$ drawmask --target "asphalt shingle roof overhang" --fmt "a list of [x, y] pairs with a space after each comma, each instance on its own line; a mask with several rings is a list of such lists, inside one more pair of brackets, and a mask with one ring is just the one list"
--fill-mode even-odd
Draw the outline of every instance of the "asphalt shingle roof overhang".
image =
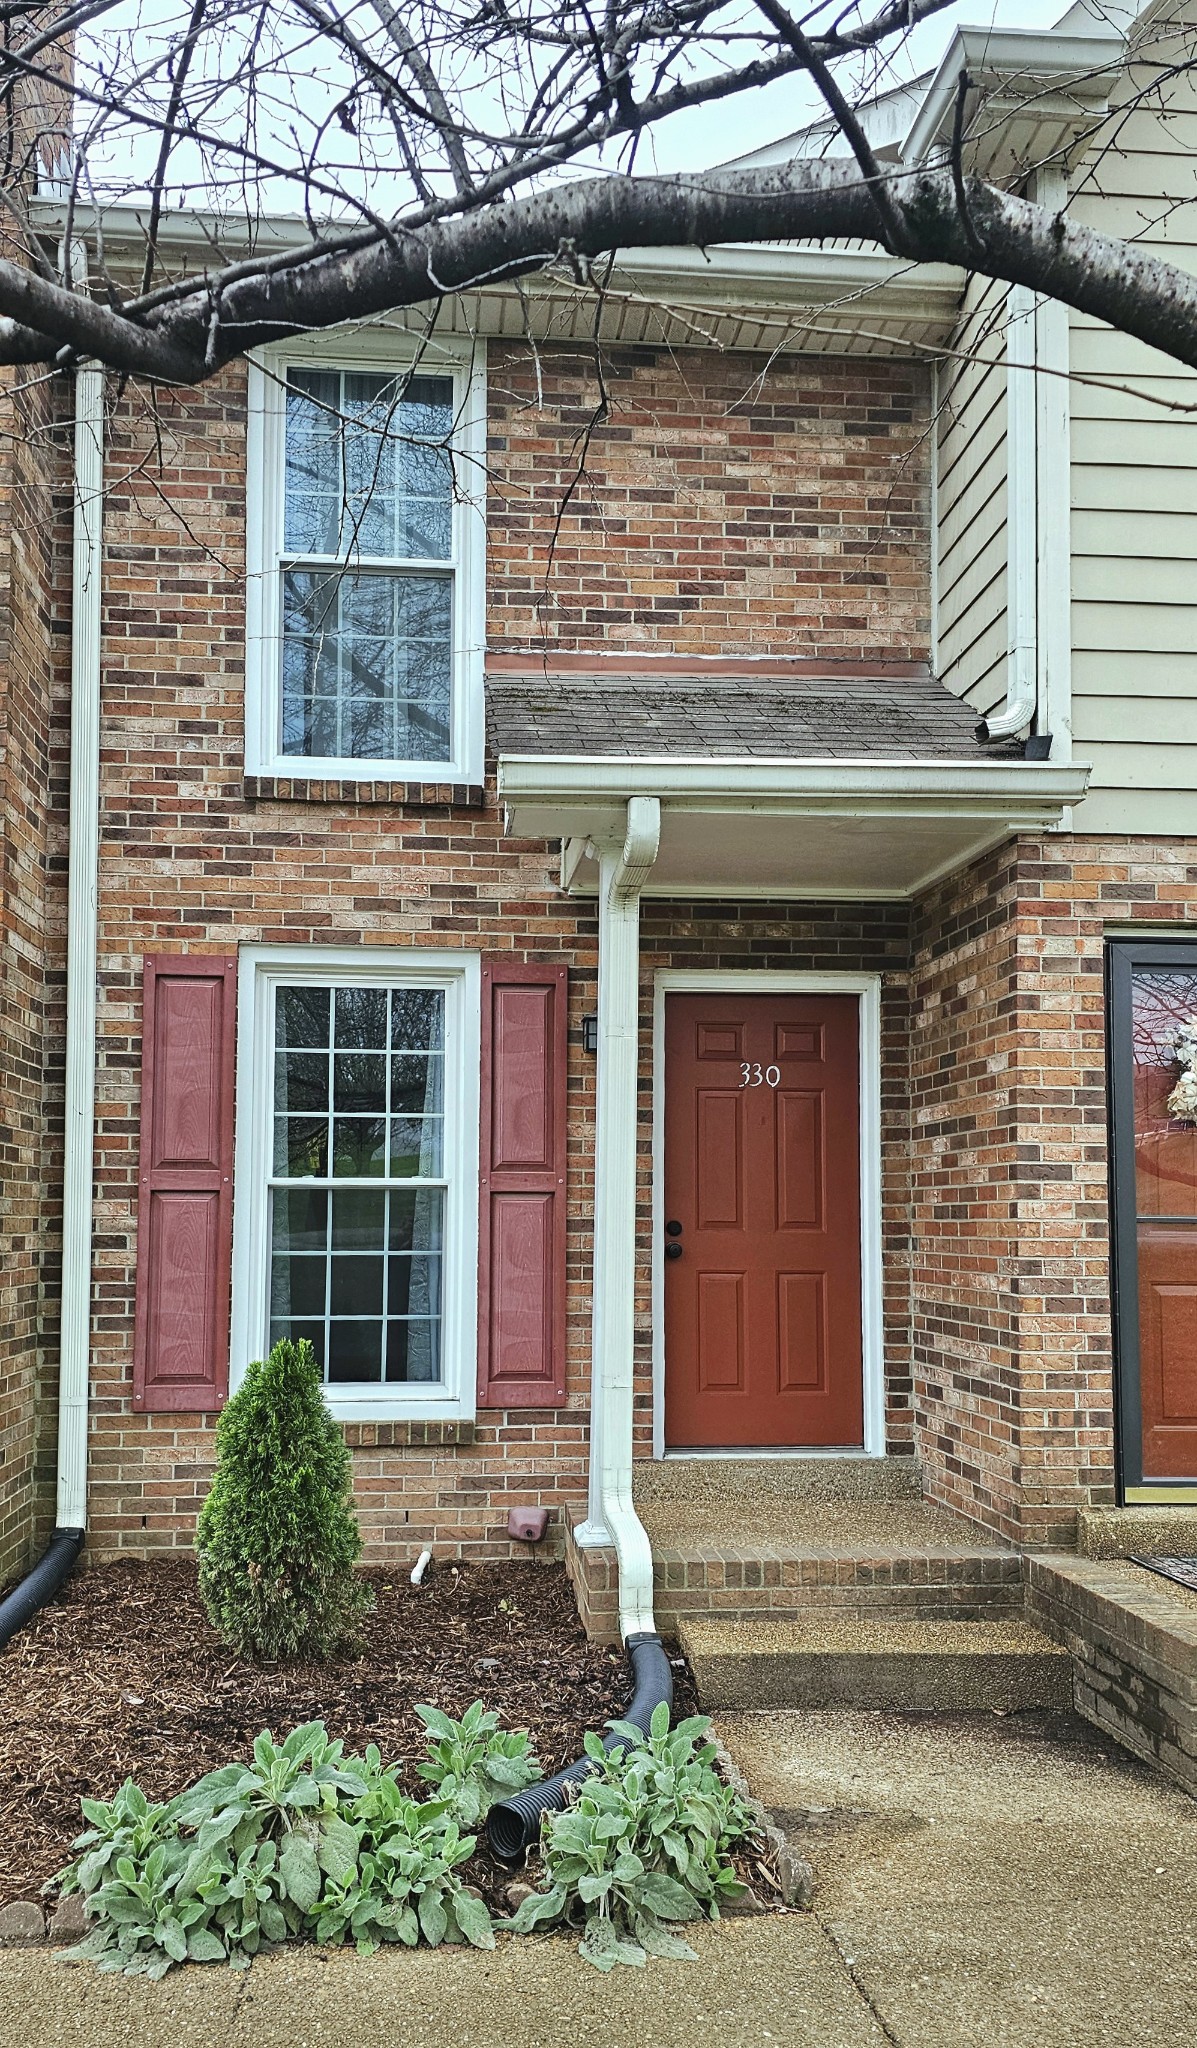
[[805, 900], [908, 898], [1018, 831], [1048, 830], [1085, 791], [1087, 768], [1023, 760], [1018, 749], [989, 754], [974, 739], [975, 713], [914, 665], [906, 669], [768, 674], [758, 669], [713, 674], [500, 672], [488, 680], [490, 734], [509, 831], [522, 838], [559, 838], [566, 842], [563, 877], [571, 890], [594, 891], [601, 847], [622, 843], [630, 797], [648, 795], [660, 801], [660, 847], [644, 893], [702, 897], [771, 896]]

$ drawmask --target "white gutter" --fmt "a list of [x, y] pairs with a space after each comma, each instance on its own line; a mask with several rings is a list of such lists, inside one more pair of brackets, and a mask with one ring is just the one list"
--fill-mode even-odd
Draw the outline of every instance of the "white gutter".
[[979, 722], [978, 736], [988, 742], [1014, 737], [1031, 723], [1038, 707], [1037, 616], [1037, 381], [1035, 373], [1035, 296], [1026, 286], [1011, 285], [1008, 292], [1006, 330], [1007, 548], [1007, 692], [1003, 710]]
[[85, 1529], [87, 1514], [87, 1449], [91, 1290], [97, 940], [97, 907], [104, 380], [102, 369], [86, 364], [76, 372], [72, 609], [71, 724], [65, 1093], [65, 1136], [56, 1522], [59, 1529]]
[[1009, 761], [894, 761], [713, 756], [613, 756], [502, 754], [499, 763], [499, 790], [504, 803], [513, 808], [534, 803], [575, 805], [580, 809], [622, 806], [636, 795], [653, 795], [672, 807], [741, 812], [762, 809], [881, 811], [934, 815], [960, 806], [975, 814], [1037, 815], [1083, 796], [1089, 771], [1086, 765]]
[[613, 1544], [619, 1567], [619, 1619], [622, 1637], [654, 1633], [652, 1547], [632, 1501], [632, 1479], [637, 1097], [639, 1026], [639, 895], [656, 858], [660, 834], [660, 804], [653, 795], [637, 795], [627, 801], [625, 838], [600, 850], [599, 978], [598, 1001], [599, 1032], [594, 1179], [591, 1438], [588, 1518], [575, 1537], [584, 1548]]

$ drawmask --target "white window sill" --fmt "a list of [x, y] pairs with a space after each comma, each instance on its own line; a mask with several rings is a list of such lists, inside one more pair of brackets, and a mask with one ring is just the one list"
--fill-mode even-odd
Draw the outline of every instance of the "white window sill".
[[474, 1421], [474, 1407], [449, 1394], [410, 1396], [396, 1392], [391, 1395], [375, 1393], [357, 1398], [344, 1393], [334, 1394], [326, 1387], [325, 1391], [326, 1405], [333, 1418], [342, 1423]]
[[276, 779], [327, 781], [454, 783], [465, 783], [475, 778], [460, 761], [394, 761], [302, 756], [281, 756], [249, 771], [255, 774]]

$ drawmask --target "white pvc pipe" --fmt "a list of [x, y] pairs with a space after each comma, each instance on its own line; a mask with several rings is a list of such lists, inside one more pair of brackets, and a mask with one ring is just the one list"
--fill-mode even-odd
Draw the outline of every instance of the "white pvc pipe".
[[420, 1586], [433, 1554], [430, 1549], [423, 1549], [420, 1554], [415, 1565], [410, 1574], [410, 1583], [414, 1586]]
[[982, 722], [984, 737], [991, 741], [1015, 736], [1032, 722], [1037, 708], [1036, 604], [1038, 572], [1036, 518], [1036, 397], [1034, 295], [1024, 286], [1012, 285], [1008, 292], [1006, 336], [1007, 550], [1007, 696], [1002, 709]]
[[603, 851], [600, 858], [599, 977], [592, 1321], [592, 1396], [588, 1519], [576, 1538], [585, 1546], [612, 1543], [619, 1567], [619, 1616], [622, 1636], [655, 1632], [651, 1545], [632, 1503], [632, 1479], [637, 1097], [639, 1021], [639, 903], [641, 889], [658, 853], [661, 805], [656, 797], [636, 796], [628, 800], [624, 846]]
[[104, 377], [100, 368], [86, 364], [76, 372], [75, 397], [70, 779], [64, 1178], [56, 1521], [59, 1528], [84, 1529], [87, 1516], [87, 1448], [91, 1294], [97, 943], [97, 913]]

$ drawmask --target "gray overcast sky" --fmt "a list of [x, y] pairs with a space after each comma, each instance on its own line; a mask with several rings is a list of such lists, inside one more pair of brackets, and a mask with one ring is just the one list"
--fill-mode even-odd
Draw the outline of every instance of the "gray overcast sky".
[[[647, 139], [638, 160], [639, 170], [684, 171], [701, 169], [753, 150], [798, 128], [824, 111], [816, 90], [803, 80], [786, 79], [752, 94], [672, 120]], [[903, 47], [892, 70], [892, 84], [937, 65], [957, 25], [1044, 29], [1063, 16], [1070, 0], [979, 0], [967, 0], [922, 25]]]

